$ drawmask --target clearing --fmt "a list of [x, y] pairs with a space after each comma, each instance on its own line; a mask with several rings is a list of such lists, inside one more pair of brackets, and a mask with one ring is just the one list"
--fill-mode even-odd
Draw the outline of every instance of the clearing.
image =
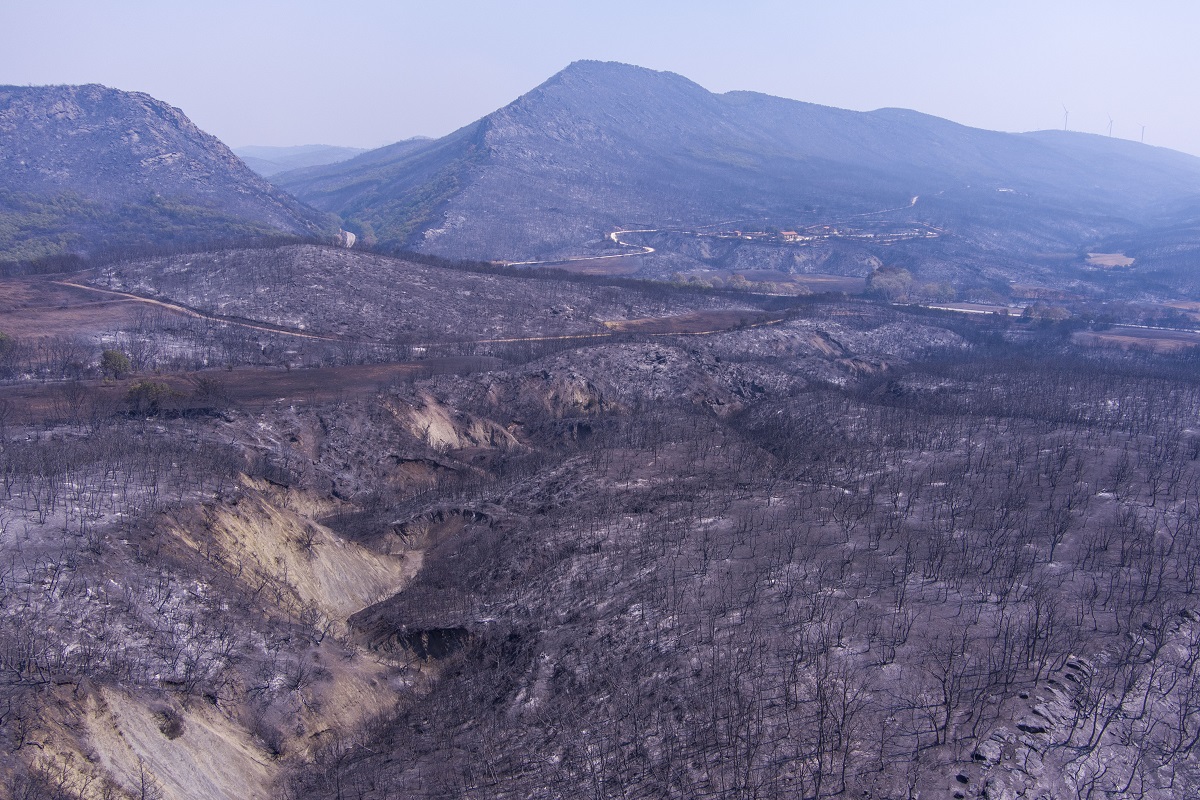
[[1089, 252], [1087, 255], [1087, 262], [1090, 266], [1094, 266], [1108, 268], [1117, 268], [1130, 266], [1134, 263], [1135, 259], [1126, 256], [1122, 253], [1095, 253]]

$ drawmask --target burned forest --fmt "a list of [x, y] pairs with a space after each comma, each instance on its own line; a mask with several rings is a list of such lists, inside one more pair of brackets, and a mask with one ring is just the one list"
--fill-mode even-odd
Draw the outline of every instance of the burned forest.
[[0, 324], [0, 784], [12, 798], [828, 798], [1188, 797], [1200, 792], [1200, 377], [1195, 349], [1120, 348], [1080, 337], [1080, 322], [941, 311], [846, 295], [787, 296], [390, 257], [312, 244], [108, 260], [81, 273], [8, 277]]

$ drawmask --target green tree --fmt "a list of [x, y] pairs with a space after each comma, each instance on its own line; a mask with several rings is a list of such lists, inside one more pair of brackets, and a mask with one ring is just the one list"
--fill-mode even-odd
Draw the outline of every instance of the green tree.
[[932, 301], [945, 302], [951, 301], [955, 299], [957, 295], [955, 288], [948, 282], [940, 283], [927, 283], [922, 286], [921, 293], [923, 299]]
[[913, 276], [909, 271], [901, 268], [886, 266], [873, 270], [866, 280], [867, 293], [890, 302], [901, 302], [908, 299], [913, 283]]
[[1022, 314], [1023, 318], [1032, 320], [1058, 322], [1069, 319], [1071, 315], [1067, 309], [1038, 301], [1026, 307]]
[[100, 366], [103, 373], [116, 379], [124, 378], [132, 370], [129, 358], [125, 354], [118, 350], [112, 349], [107, 349], [102, 352], [101, 357]]
[[180, 395], [165, 382], [141, 380], [135, 383], [127, 390], [125, 398], [130, 407], [130, 413], [141, 416], [154, 416], [161, 412], [164, 404], [169, 400]]
[[19, 344], [17, 339], [10, 335], [0, 332], [0, 377], [8, 377], [16, 373], [19, 350]]

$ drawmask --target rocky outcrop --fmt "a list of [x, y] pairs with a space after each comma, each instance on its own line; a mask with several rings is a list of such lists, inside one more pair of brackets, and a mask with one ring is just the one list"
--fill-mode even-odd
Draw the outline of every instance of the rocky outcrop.
[[142, 93], [125, 92], [97, 85], [0, 88], [0, 261], [145, 245], [173, 245], [274, 235], [312, 236], [328, 232], [326, 218], [280, 191], [249, 170], [222, 142], [197, 128], [182, 111]]

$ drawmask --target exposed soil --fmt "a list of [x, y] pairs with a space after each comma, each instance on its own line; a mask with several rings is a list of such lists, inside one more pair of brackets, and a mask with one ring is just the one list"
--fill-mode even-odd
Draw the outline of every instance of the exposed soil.
[[577, 261], [568, 261], [551, 265], [554, 269], [580, 275], [625, 277], [637, 274], [641, 269], [640, 260], [635, 257], [619, 257], [593, 260]]
[[137, 300], [102, 295], [92, 291], [66, 286], [40, 278], [0, 278], [0, 332], [19, 337], [38, 337], [50, 335], [89, 335], [99, 331], [114, 330], [133, 327], [144, 308]]
[[1124, 253], [1087, 253], [1087, 263], [1092, 266], [1096, 266], [1109, 268], [1122, 267], [1127, 267], [1134, 264], [1135, 259], [1125, 256]]
[[1177, 352], [1200, 346], [1200, 331], [1193, 331], [1153, 329], [1143, 329], [1121, 326], [1116, 326], [1109, 330], [1103, 331], [1083, 331], [1075, 334], [1075, 340], [1083, 344], [1134, 349], [1143, 349], [1163, 353]]
[[635, 332], [645, 334], [693, 334], [715, 333], [729, 330], [739, 327], [746, 327], [780, 321], [782, 316], [744, 311], [726, 310], [728, 311], [704, 311], [666, 317], [608, 321], [603, 324], [611, 330], [619, 332]]

